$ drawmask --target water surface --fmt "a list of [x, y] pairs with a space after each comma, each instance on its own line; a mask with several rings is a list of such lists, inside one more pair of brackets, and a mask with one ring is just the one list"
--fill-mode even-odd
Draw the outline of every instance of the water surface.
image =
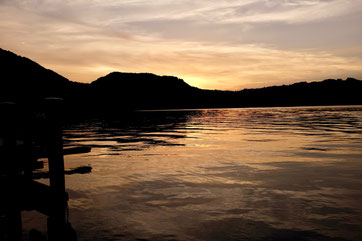
[[[195, 110], [140, 112], [131, 120], [127, 117], [120, 121], [90, 121], [67, 126], [65, 130], [65, 145], [85, 145], [94, 147], [91, 153], [66, 157], [66, 169], [89, 165], [93, 168], [90, 174], [75, 174], [66, 177], [66, 184], [70, 199], [71, 223], [78, 233], [79, 240], [279, 240], [362, 240], [362, 106], [349, 107], [314, 107]], [[24, 214], [25, 224], [29, 226], [42, 217]]]

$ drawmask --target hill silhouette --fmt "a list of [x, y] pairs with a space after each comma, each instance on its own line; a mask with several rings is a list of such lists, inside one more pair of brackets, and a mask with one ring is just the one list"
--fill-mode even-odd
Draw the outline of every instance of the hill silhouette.
[[199, 92], [200, 90], [194, 87], [192, 87], [179, 78], [170, 76], [159, 76], [148, 73], [126, 73], [114, 72], [98, 79], [90, 84], [92, 91], [96, 97], [94, 105], [99, 105], [100, 110], [108, 107], [113, 108], [113, 103], [116, 103], [118, 107], [122, 107], [128, 109], [139, 109], [168, 108], [180, 107], [189, 102], [188, 97]]
[[0, 75], [0, 102], [11, 101], [28, 105], [36, 102], [46, 97], [60, 97], [64, 99], [66, 109], [71, 116], [82, 115], [115, 114], [124, 112], [125, 110], [148, 109], [195, 108], [249, 107], [315, 105], [343, 105], [362, 104], [361, 92], [362, 94], [362, 81], [350, 77], [345, 80], [337, 79], [330, 79], [319, 82], [302, 82], [289, 85], [267, 87], [256, 89], [246, 89], [238, 91], [205, 90], [190, 86], [181, 79], [170, 76], [160, 76], [148, 73], [126, 73], [114, 72], [98, 79], [89, 84], [73, 82], [50, 70], [43, 67], [27, 58], [19, 56], [9, 51], [0, 49], [0, 65], [2, 69]]
[[305, 82], [301, 82], [289, 85], [267, 87], [258, 89], [246, 89], [238, 92], [244, 105], [249, 106], [299, 106], [303, 105], [307, 106], [318, 105], [345, 105], [362, 104], [362, 99], [360, 94], [362, 89], [362, 81], [352, 78], [347, 78], [346, 80], [338, 79], [329, 79], [319, 82], [313, 82], [309, 83]]
[[0, 85], [0, 101], [27, 101], [32, 99], [36, 96], [40, 98], [43, 98], [51, 96], [61, 96], [65, 91], [65, 89], [69, 82], [69, 80], [54, 72], [43, 67], [27, 58], [18, 56], [11, 52], [0, 49], [0, 64], [1, 68], [0, 77], [1, 78]]

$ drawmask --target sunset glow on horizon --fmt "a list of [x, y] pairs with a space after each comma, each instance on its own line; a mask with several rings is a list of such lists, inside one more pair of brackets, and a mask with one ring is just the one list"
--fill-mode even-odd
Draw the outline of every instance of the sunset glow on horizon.
[[146, 72], [161, 75], [177, 76], [193, 86], [208, 89], [234, 90], [292, 83], [302, 81], [314, 81], [329, 78], [341, 78], [352, 77], [362, 79], [362, 2], [357, 0], [244, 0], [239, 1], [223, 0], [196, 1], [184, 0], [177, 1], [161, 0], [152, 1], [134, 0], [119, 1], [115, 0], [75, 0], [71, 1], [51, 0], [0, 0], [0, 47], [31, 59], [73, 81], [90, 82], [113, 71], [128, 72]]

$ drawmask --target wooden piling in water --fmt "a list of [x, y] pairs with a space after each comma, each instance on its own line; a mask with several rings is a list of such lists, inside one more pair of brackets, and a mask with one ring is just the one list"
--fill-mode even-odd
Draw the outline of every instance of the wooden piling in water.
[[50, 213], [48, 220], [48, 240], [60, 241], [65, 240], [66, 217], [67, 199], [67, 195], [65, 191], [64, 164], [63, 154], [62, 131], [60, 120], [62, 118], [61, 113], [61, 99], [47, 99], [44, 103], [44, 109], [46, 118], [44, 127], [44, 135], [46, 142], [46, 147], [48, 159], [49, 170], [50, 188], [53, 196], [52, 198], [53, 202], [49, 211]]

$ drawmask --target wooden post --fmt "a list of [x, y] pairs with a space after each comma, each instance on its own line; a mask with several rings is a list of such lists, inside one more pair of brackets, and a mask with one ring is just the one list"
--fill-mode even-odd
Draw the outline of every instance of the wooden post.
[[48, 218], [48, 241], [61, 241], [65, 240], [66, 222], [67, 195], [65, 190], [64, 166], [62, 137], [61, 118], [61, 99], [46, 99], [44, 103], [45, 117], [46, 115], [44, 134], [49, 166], [49, 170], [50, 188], [53, 195], [52, 199], [53, 201], [50, 210], [50, 214]]
[[17, 160], [16, 151], [16, 124], [17, 120], [16, 115], [16, 107], [14, 103], [0, 103], [0, 112], [1, 114], [0, 123], [0, 185], [1, 191], [4, 196], [1, 197], [0, 204], [1, 205], [0, 210], [4, 215], [6, 224], [0, 228], [5, 228], [5, 240], [21, 240], [22, 233], [21, 212], [18, 203], [17, 193], [19, 186], [19, 160]]

